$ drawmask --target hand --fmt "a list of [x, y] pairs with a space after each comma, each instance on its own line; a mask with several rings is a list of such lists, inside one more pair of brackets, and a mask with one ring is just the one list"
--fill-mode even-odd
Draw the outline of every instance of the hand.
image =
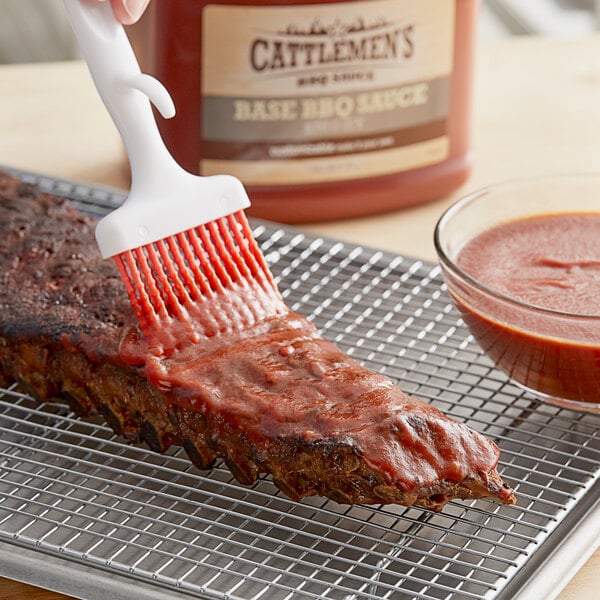
[[[124, 25], [130, 25], [138, 21], [148, 5], [150, 0], [110, 0], [114, 14], [117, 20]], [[98, 2], [103, 2], [107, 0], [95, 0]]]

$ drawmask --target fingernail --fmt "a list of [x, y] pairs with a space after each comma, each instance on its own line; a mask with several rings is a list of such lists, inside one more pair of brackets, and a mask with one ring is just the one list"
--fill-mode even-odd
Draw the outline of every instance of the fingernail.
[[130, 24], [134, 23], [141, 17], [147, 6], [150, 0], [123, 0], [123, 7], [129, 18]]

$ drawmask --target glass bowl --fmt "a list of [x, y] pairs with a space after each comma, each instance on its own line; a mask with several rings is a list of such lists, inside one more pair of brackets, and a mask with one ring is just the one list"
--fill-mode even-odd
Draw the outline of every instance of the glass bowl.
[[[515, 181], [492, 186], [470, 194], [456, 202], [442, 216], [435, 227], [434, 241], [445, 282], [452, 298], [474, 338], [494, 364], [519, 385], [541, 400], [564, 407], [600, 413], [600, 256], [595, 257], [597, 261], [591, 276], [598, 281], [598, 296], [582, 314], [547, 308], [540, 302], [530, 303], [513, 297], [504, 289], [500, 291], [482, 283], [465, 267], [457, 265], [457, 257], [469, 241], [493, 227], [529, 217], [570, 213], [592, 213], [600, 216], [600, 175], [572, 175]], [[500, 238], [510, 256], [513, 240]], [[494, 252], [486, 253], [486, 265], [496, 260]], [[553, 240], [547, 239], [548, 248], [552, 246]], [[548, 250], [540, 247], [540, 253]]]

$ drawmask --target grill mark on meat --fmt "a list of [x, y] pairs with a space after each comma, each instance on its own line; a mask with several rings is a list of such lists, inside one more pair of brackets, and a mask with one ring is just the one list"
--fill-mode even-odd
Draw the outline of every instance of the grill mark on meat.
[[[260, 473], [269, 473], [276, 486], [296, 501], [316, 493], [344, 503], [386, 503], [415, 504], [439, 509], [451, 498], [493, 497], [507, 503], [515, 502], [511, 490], [497, 474], [498, 449], [492, 441], [400, 391], [389, 379], [364, 369], [329, 342], [320, 338], [311, 324], [293, 313], [256, 326], [253, 330], [227, 337], [227, 348], [214, 339], [196, 350], [196, 356], [174, 364], [147, 360], [122, 282], [111, 261], [100, 260], [93, 238], [94, 220], [77, 212], [68, 203], [0, 173], [0, 382], [21, 381], [40, 399], [59, 398], [68, 403], [79, 416], [101, 413], [115, 432], [133, 442], [144, 440], [154, 451], [163, 452], [172, 444], [182, 445], [196, 466], [207, 470], [221, 457], [241, 484], [251, 484]], [[164, 386], [150, 385], [162, 378]]]

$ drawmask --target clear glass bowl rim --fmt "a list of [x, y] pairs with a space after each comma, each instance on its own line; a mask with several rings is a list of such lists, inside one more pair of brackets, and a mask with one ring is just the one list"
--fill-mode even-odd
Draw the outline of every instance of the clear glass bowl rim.
[[[458, 213], [474, 204], [478, 200], [490, 193], [505, 187], [572, 179], [582, 180], [587, 179], [595, 179], [599, 182], [598, 192], [600, 204], [600, 174], [569, 174], [507, 180], [501, 183], [493, 184], [477, 189], [460, 198], [447, 208], [438, 220], [434, 230], [434, 246], [440, 263], [454, 275], [464, 280], [481, 292], [489, 295], [501, 301], [522, 309], [539, 313], [554, 318], [600, 321], [600, 315], [594, 315], [582, 313], [575, 313], [542, 307], [518, 300], [495, 290], [481, 282], [459, 267], [456, 263], [446, 252], [444, 248], [444, 231], [446, 226]], [[577, 213], [576, 210], [564, 210], [565, 214]], [[538, 213], [542, 215], [551, 213]], [[600, 214], [600, 207], [597, 213]]]

